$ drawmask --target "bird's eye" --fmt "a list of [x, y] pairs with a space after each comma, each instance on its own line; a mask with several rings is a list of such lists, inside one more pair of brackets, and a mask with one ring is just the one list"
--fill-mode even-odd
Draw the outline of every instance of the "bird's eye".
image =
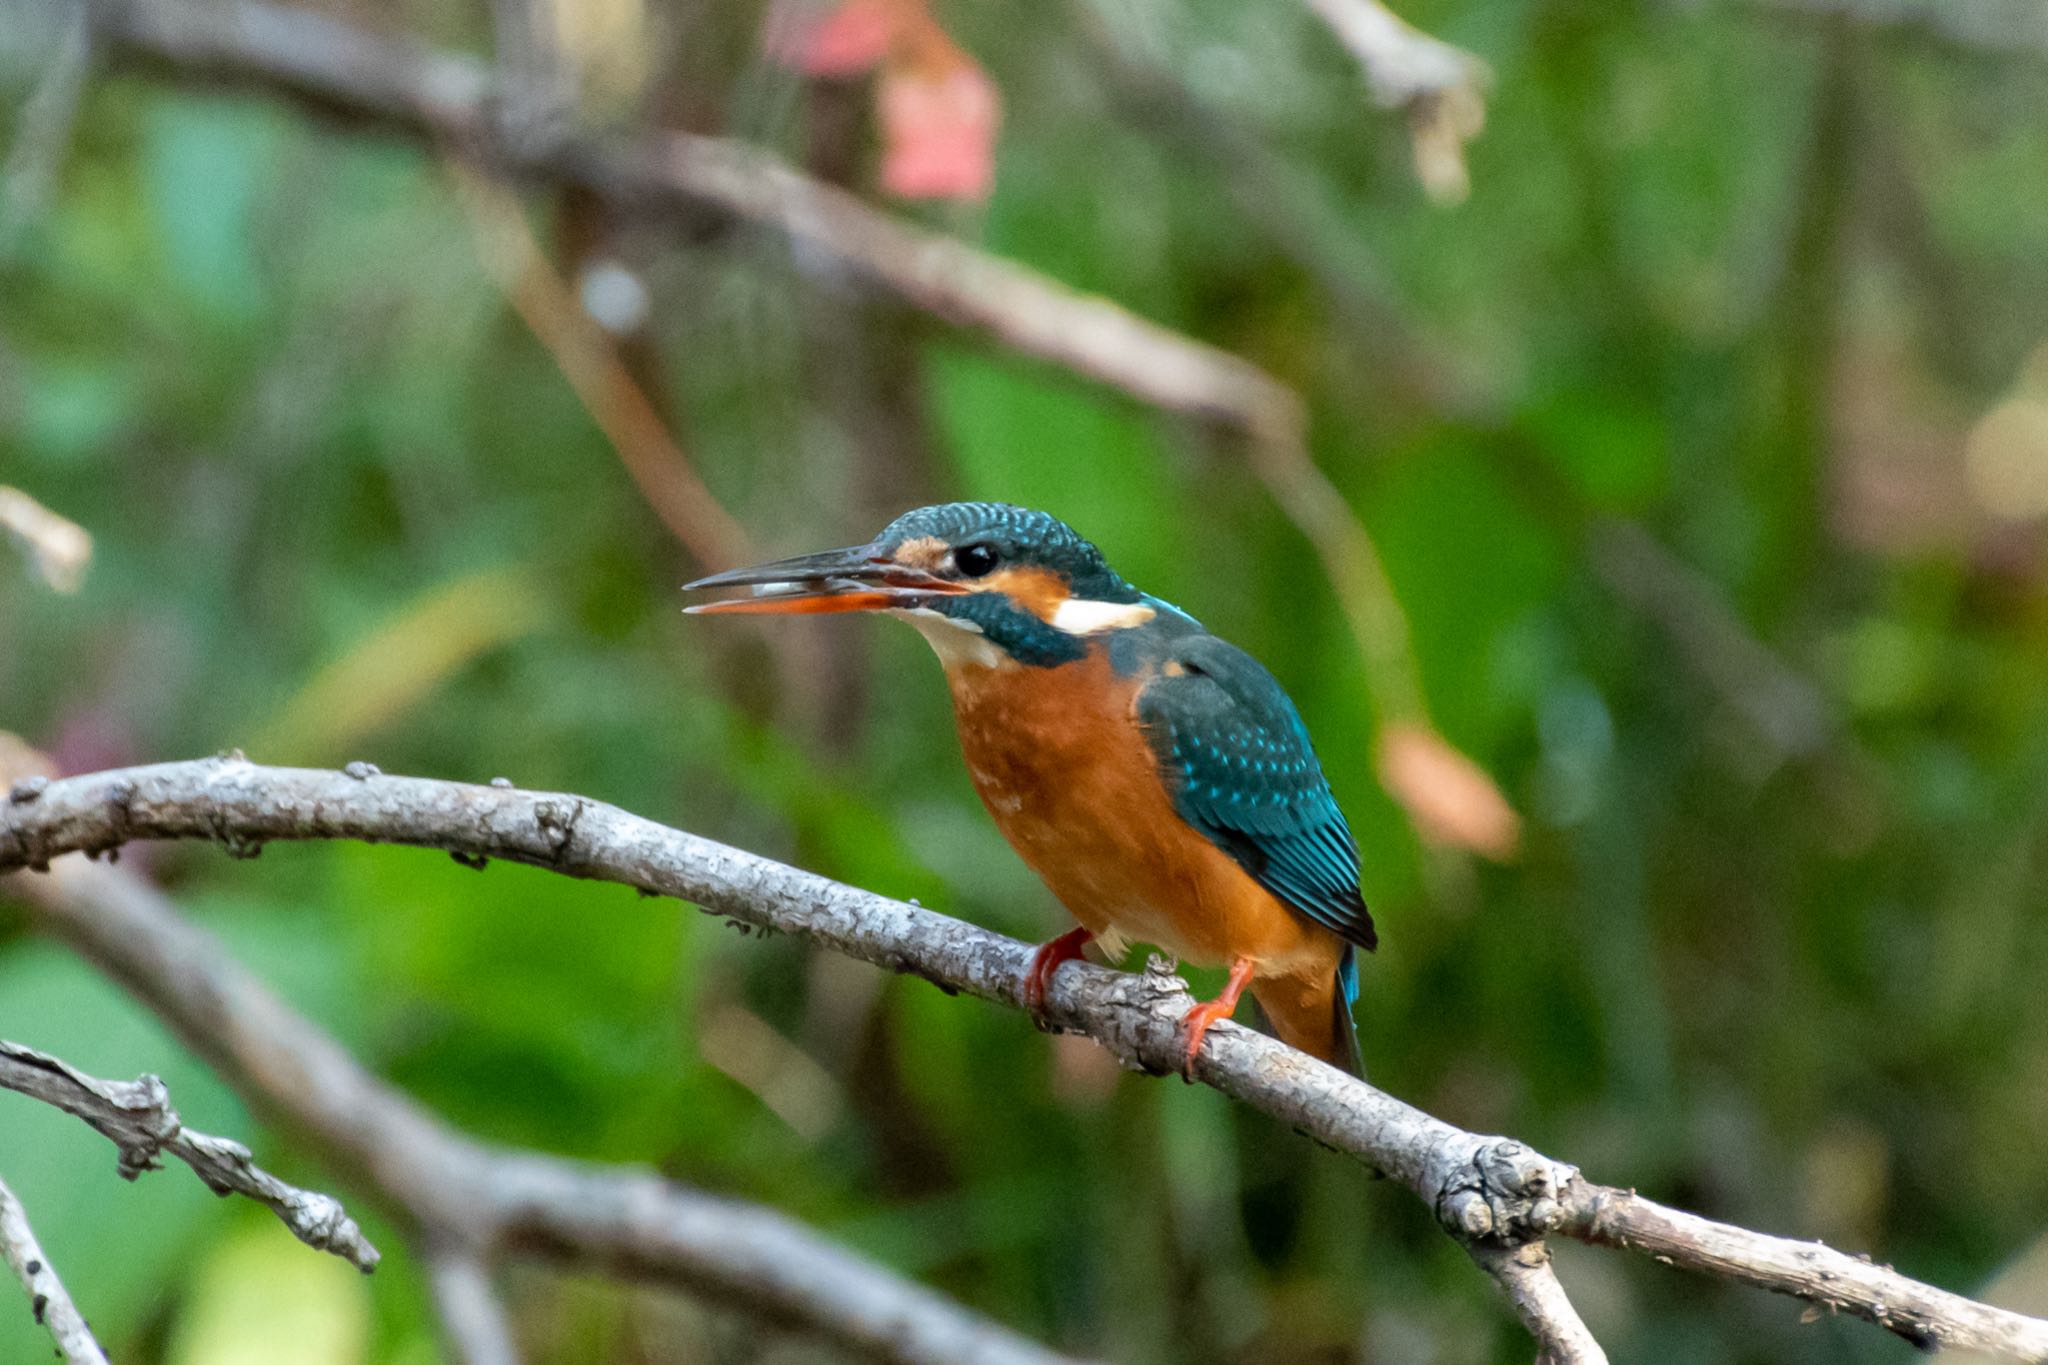
[[993, 571], [997, 564], [998, 557], [994, 549], [986, 544], [977, 542], [962, 546], [955, 550], [953, 557], [955, 566], [962, 575], [974, 578], [982, 577]]

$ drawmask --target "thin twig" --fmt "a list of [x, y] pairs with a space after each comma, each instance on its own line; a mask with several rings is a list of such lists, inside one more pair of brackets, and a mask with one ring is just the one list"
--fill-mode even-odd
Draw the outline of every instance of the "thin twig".
[[[509, 1254], [686, 1289], [718, 1307], [824, 1339], [859, 1356], [904, 1365], [1068, 1365], [1072, 1362], [836, 1246], [779, 1213], [690, 1189], [648, 1171], [590, 1164], [480, 1143], [458, 1132], [367, 1072], [334, 1040], [280, 1001], [206, 933], [181, 918], [159, 891], [121, 868], [66, 858], [46, 878], [0, 877], [0, 894], [20, 894], [38, 926], [66, 942], [130, 989], [256, 1108], [300, 1134], [315, 1153], [353, 1175], [435, 1255], [468, 1256], [484, 1267]], [[438, 1287], [443, 1307], [467, 1312], [471, 1290], [458, 1280]], [[578, 819], [567, 800], [548, 816], [557, 838], [572, 834]], [[10, 804], [0, 797], [0, 817], [33, 810], [38, 800]], [[371, 777], [340, 779], [362, 792], [383, 784]], [[19, 846], [10, 831], [0, 831], [0, 847]], [[65, 782], [46, 789], [64, 800]]]
[[60, 1356], [69, 1365], [108, 1365], [108, 1360], [35, 1237], [21, 1203], [4, 1181], [0, 1181], [0, 1253], [29, 1295], [35, 1320], [50, 1332]]
[[346, 1259], [367, 1274], [378, 1265], [379, 1254], [335, 1198], [284, 1183], [255, 1165], [249, 1150], [234, 1140], [197, 1133], [185, 1127], [170, 1103], [167, 1089], [157, 1076], [146, 1074], [131, 1083], [89, 1077], [57, 1058], [17, 1043], [0, 1040], [0, 1087], [39, 1099], [79, 1118], [117, 1145], [119, 1174], [130, 1180], [158, 1167], [158, 1157], [166, 1152], [187, 1164], [215, 1194], [239, 1193], [270, 1208], [302, 1242]]
[[[271, 840], [347, 838], [430, 847], [472, 857], [501, 857], [688, 900], [712, 912], [930, 980], [945, 989], [1018, 1006], [1032, 949], [1005, 937], [648, 821], [584, 797], [387, 776], [259, 767], [237, 756], [114, 771], [35, 786], [0, 807], [0, 869], [41, 866], [67, 851], [107, 851], [135, 838], [222, 840], [245, 854]], [[1468, 1133], [1249, 1029], [1223, 1024], [1211, 1030], [1194, 1065], [1194, 1077], [1271, 1114], [1329, 1147], [1353, 1154], [1422, 1197], [1448, 1232], [1467, 1245], [1523, 1246], [1550, 1233], [1645, 1252], [1671, 1264], [1772, 1290], [1872, 1321], [1916, 1343], [1976, 1348], [2031, 1362], [2048, 1359], [2048, 1322], [1973, 1302], [1832, 1249], [1716, 1223], [1583, 1178], [1577, 1170], [1510, 1139]], [[152, 946], [155, 928], [103, 905], [51, 925], [111, 969], [212, 1056], [252, 1029], [267, 1041], [280, 1033], [274, 1001], [252, 1017], [224, 1020], [217, 953], [209, 941]], [[1179, 1070], [1182, 1016], [1193, 1003], [1182, 982], [1159, 962], [1138, 974], [1074, 964], [1056, 974], [1046, 1004], [1051, 1023], [1093, 1036], [1128, 1066], [1162, 1074]], [[326, 1098], [333, 1078], [321, 1076], [309, 1103], [348, 1106], [355, 1094]], [[549, 1208], [604, 1220], [587, 1202], [548, 1201]], [[347, 1132], [362, 1119], [346, 1106], [325, 1126]], [[361, 1160], [372, 1161], [389, 1139], [363, 1134]], [[631, 1238], [617, 1250], [626, 1265], [648, 1249]], [[614, 1234], [635, 1222], [607, 1220]]]
[[39, 578], [49, 587], [61, 593], [74, 593], [80, 586], [92, 555], [92, 538], [82, 527], [50, 510], [17, 488], [0, 485], [0, 530], [18, 542]]
[[1540, 1241], [1516, 1247], [1475, 1246], [1470, 1249], [1474, 1260], [1500, 1283], [1512, 1307], [1539, 1346], [1537, 1365], [1607, 1365], [1607, 1356], [1568, 1299], [1552, 1265], [1547, 1247]]
[[588, 315], [541, 250], [518, 203], [492, 182], [456, 161], [449, 167], [477, 240], [479, 259], [534, 336], [539, 340], [611, 445], [649, 506], [701, 566], [731, 567], [756, 559], [745, 532], [713, 495], [644, 391], [633, 379], [612, 342]]

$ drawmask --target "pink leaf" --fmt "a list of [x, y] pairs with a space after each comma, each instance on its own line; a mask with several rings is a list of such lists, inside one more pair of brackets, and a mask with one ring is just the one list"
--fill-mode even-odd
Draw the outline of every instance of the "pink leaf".
[[846, 76], [864, 71], [880, 62], [895, 44], [903, 28], [905, 8], [898, 0], [847, 0], [821, 17], [794, 4], [779, 6], [772, 16], [766, 46], [771, 56], [786, 65], [813, 76]]
[[984, 199], [991, 190], [994, 172], [994, 142], [1000, 119], [1000, 98], [993, 84], [978, 66], [956, 49], [957, 60], [940, 64], [891, 62], [884, 70], [879, 90], [879, 111], [884, 147], [881, 181], [888, 192], [910, 198]]

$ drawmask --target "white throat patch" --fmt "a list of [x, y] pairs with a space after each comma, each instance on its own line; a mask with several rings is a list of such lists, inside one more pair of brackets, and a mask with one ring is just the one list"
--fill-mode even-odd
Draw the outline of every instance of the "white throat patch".
[[888, 614], [908, 622], [924, 636], [948, 671], [964, 665], [992, 668], [1012, 667], [1016, 664], [1009, 654], [992, 641], [972, 622], [959, 620], [929, 608], [889, 609]]

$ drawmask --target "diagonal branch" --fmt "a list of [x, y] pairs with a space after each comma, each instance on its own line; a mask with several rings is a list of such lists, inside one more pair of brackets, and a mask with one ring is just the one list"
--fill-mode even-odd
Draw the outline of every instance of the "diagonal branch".
[[66, 1365], [108, 1365], [106, 1357], [34, 1235], [19, 1200], [5, 1183], [0, 1181], [0, 1254], [29, 1294], [34, 1319], [51, 1333], [58, 1353]]
[[475, 60], [379, 36], [310, 12], [237, 0], [213, 4], [88, 0], [95, 32], [112, 57], [134, 65], [272, 91], [340, 116], [471, 152], [508, 170], [585, 188], [617, 207], [762, 229], [789, 243], [798, 266], [862, 283], [957, 326], [986, 334], [1008, 347], [1115, 388], [1144, 403], [1252, 432], [1300, 427], [1301, 403], [1290, 389], [1250, 362], [1149, 321], [1106, 299], [1072, 290], [1034, 271], [877, 211], [855, 196], [810, 178], [763, 151], [728, 139], [675, 133], [649, 135], [633, 141], [567, 135], [550, 141], [504, 137], [489, 72]]
[[[43, 867], [67, 852], [106, 853], [133, 839], [176, 838], [220, 841], [247, 854], [270, 840], [355, 838], [441, 849], [469, 859], [499, 857], [680, 898], [753, 927], [800, 935], [819, 945], [985, 999], [1018, 1006], [1031, 949], [997, 934], [671, 829], [584, 797], [387, 776], [359, 764], [353, 774], [259, 767], [236, 755], [21, 785], [0, 808], [0, 870]], [[1196, 1059], [1195, 1077], [1280, 1119], [1326, 1145], [1354, 1155], [1422, 1197], [1453, 1237], [1478, 1248], [1524, 1246], [1550, 1233], [1643, 1252], [1667, 1263], [1771, 1290], [1864, 1318], [1922, 1345], [1969, 1347], [2027, 1361], [2048, 1360], [2048, 1322], [1977, 1303], [1819, 1244], [1778, 1238], [1669, 1209], [1628, 1191], [1603, 1186], [1514, 1140], [1468, 1133], [1250, 1030], [1219, 1024]], [[260, 1044], [279, 1036], [275, 1001], [250, 1019], [224, 1019], [220, 985], [179, 984], [195, 972], [211, 982], [220, 973], [209, 943], [151, 946], [151, 926], [104, 911], [61, 918], [50, 926], [104, 963], [211, 1055], [224, 1056], [217, 1035], [255, 1030]], [[1134, 975], [1076, 964], [1057, 974], [1047, 1001], [1052, 1023], [1091, 1035], [1127, 1065], [1160, 1074], [1177, 1070], [1181, 1019], [1192, 999], [1163, 964]], [[549, 1219], [505, 1219], [533, 1246], [611, 1247], [609, 1263], [631, 1268], [659, 1262], [659, 1245], [635, 1234], [607, 1243], [579, 1220], [600, 1217], [592, 1200], [543, 1199]], [[344, 1135], [359, 1125], [357, 1083], [333, 1100], [326, 1075], [311, 1100]], [[552, 1165], [537, 1185], [564, 1196], [583, 1182]], [[384, 1138], [358, 1133], [353, 1150], [360, 1163], [375, 1166]], [[262, 1071], [262, 1045], [253, 1057], [224, 1060], [226, 1068]], [[645, 1223], [607, 1223], [614, 1235]], [[416, 1191], [426, 1208], [436, 1199], [432, 1188]]]
[[[774, 1212], [690, 1189], [648, 1171], [591, 1164], [483, 1144], [455, 1130], [365, 1070], [338, 1043], [275, 997], [207, 934], [180, 917], [160, 892], [122, 869], [67, 858], [45, 878], [0, 878], [0, 890], [21, 894], [41, 928], [72, 945], [154, 1010], [258, 1110], [275, 1115], [323, 1157], [357, 1177], [411, 1232], [432, 1264], [435, 1299], [452, 1343], [472, 1365], [500, 1365], [511, 1341], [491, 1302], [483, 1270], [497, 1257], [515, 1254], [688, 1290], [723, 1308], [828, 1340], [863, 1358], [913, 1365], [1074, 1365], [1068, 1360], [821, 1239], [799, 1223]], [[549, 816], [558, 832], [574, 831], [578, 818], [566, 803]], [[30, 811], [40, 802], [0, 799], [0, 814]], [[356, 791], [369, 791], [384, 779], [340, 778]], [[47, 788], [62, 802], [69, 782]], [[261, 841], [253, 835], [239, 847], [252, 853]], [[21, 863], [0, 857], [0, 874]], [[20, 846], [0, 832], [0, 847]], [[16, 793], [42, 790], [31, 780]]]
[[57, 1058], [13, 1042], [0, 1039], [0, 1086], [43, 1101], [78, 1117], [117, 1145], [120, 1175], [129, 1180], [158, 1167], [158, 1156], [166, 1152], [186, 1163], [215, 1194], [240, 1193], [270, 1208], [301, 1241], [344, 1258], [366, 1273], [374, 1269], [381, 1257], [336, 1199], [286, 1184], [254, 1165], [250, 1151], [239, 1142], [192, 1131], [183, 1125], [160, 1078], [146, 1074], [132, 1082], [106, 1081], [86, 1075]]

